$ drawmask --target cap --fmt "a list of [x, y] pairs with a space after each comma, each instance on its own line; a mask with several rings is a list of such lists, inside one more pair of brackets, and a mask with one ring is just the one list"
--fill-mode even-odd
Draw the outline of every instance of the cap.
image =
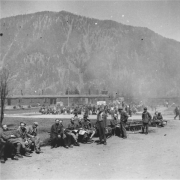
[[34, 125], [38, 126], [38, 122], [34, 122]]
[[6, 128], [7, 128], [7, 125], [5, 124], [1, 127]]
[[89, 116], [86, 114], [84, 114], [84, 118], [87, 118]]
[[26, 126], [26, 123], [22, 122], [20, 122], [20, 125]]

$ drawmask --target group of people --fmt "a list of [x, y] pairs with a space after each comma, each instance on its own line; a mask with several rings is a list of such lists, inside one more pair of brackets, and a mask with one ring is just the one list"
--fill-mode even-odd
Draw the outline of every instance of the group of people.
[[123, 112], [123, 108], [118, 108], [118, 112], [120, 115], [120, 120], [118, 124], [118, 114], [113, 114], [112, 119], [109, 126], [107, 126], [107, 109], [103, 107], [101, 107], [97, 116], [97, 120], [95, 124], [93, 126], [86, 113], [82, 119], [77, 116], [74, 116], [70, 121], [67, 128], [64, 127], [63, 122], [62, 120], [56, 119], [54, 124], [52, 125], [50, 133], [51, 147], [51, 148], [55, 148], [60, 146], [61, 145], [62, 145], [66, 148], [71, 148], [74, 146], [72, 145], [79, 146], [79, 142], [85, 143], [89, 142], [93, 142], [92, 138], [95, 136], [99, 137], [99, 142], [98, 140], [97, 144], [102, 144], [106, 145], [107, 143], [106, 138], [107, 140], [107, 135], [115, 135], [115, 130], [119, 129], [122, 138], [127, 138], [126, 130], [125, 126], [129, 116], [128, 115], [124, 110]]
[[41, 149], [41, 141], [39, 137], [38, 136], [37, 131], [38, 123], [36, 122], [35, 121], [32, 125], [26, 126], [27, 125], [23, 122], [22, 121], [17, 129], [10, 129], [6, 126], [8, 125], [3, 125], [1, 129], [0, 127], [0, 159], [1, 163], [5, 163], [5, 162], [8, 157], [11, 157], [12, 160], [18, 160], [19, 158], [23, 158], [23, 156], [30, 157], [31, 157], [31, 153], [34, 151], [38, 154], [42, 152]]
[[[113, 108], [109, 109], [108, 106], [100, 106], [98, 110], [96, 124], [95, 122], [94, 126], [88, 118], [88, 113], [84, 113], [83, 119], [78, 117], [78, 113], [74, 113], [74, 117], [71, 118], [69, 123], [67, 127], [63, 126], [63, 121], [59, 119], [55, 119], [55, 123], [51, 126], [50, 133], [50, 140], [51, 148], [56, 148], [60, 146], [64, 146], [66, 148], [71, 148], [74, 146], [80, 146], [80, 142], [83, 143], [89, 143], [93, 142], [93, 136], [99, 137], [99, 141], [97, 141], [97, 144], [107, 144], [107, 135], [118, 135], [124, 139], [128, 138], [127, 137], [126, 128], [126, 124], [130, 115], [126, 110], [127, 109], [122, 107], [118, 108]], [[22, 158], [24, 156], [30, 157], [30, 154], [34, 151], [38, 154], [42, 152], [41, 149], [41, 141], [37, 133], [38, 122], [34, 122], [33, 124], [28, 126], [23, 122], [21, 122], [19, 127], [15, 130], [8, 129], [7, 125], [3, 125], [0, 129], [0, 155], [1, 163], [5, 162], [9, 155], [13, 160], [18, 160], [18, 158]], [[158, 122], [160, 126], [163, 126], [163, 118], [161, 112], [155, 112], [153, 119], [149, 112], [148, 112], [146, 107], [144, 107], [144, 111], [142, 114], [142, 133], [148, 134], [148, 128], [151, 121]], [[110, 124], [107, 124], [107, 119], [109, 113], [111, 116]]]
[[[71, 114], [78, 115], [76, 114], [97, 115], [99, 113], [101, 106], [102, 105], [89, 104], [88, 105], [84, 105], [68, 106], [57, 106], [55, 105], [51, 107], [52, 106], [47, 106], [43, 105], [39, 110], [40, 113], [45, 114]], [[132, 116], [132, 114], [136, 114], [136, 113], [138, 110], [139, 106], [138, 106], [134, 104], [126, 104], [125, 102], [121, 102], [121, 105], [130, 116]], [[109, 114], [113, 111], [116, 113], [118, 111], [118, 107], [117, 104], [109, 103], [110, 104], [106, 105], [106, 108]]]

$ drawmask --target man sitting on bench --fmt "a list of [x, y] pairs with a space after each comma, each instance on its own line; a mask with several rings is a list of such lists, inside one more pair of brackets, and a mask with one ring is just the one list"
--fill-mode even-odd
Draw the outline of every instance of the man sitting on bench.
[[75, 119], [73, 116], [71, 119], [70, 125], [69, 123], [67, 130], [66, 128], [67, 135], [68, 133], [72, 138], [74, 142], [75, 147], [76, 146], [79, 146], [78, 139], [78, 126], [75, 122], [74, 123]]
[[157, 121], [159, 126], [164, 127], [163, 122], [163, 118], [161, 112], [158, 112], [157, 117]]
[[50, 138], [51, 140], [51, 149], [55, 147], [56, 148], [60, 146], [60, 142], [63, 141], [63, 144], [65, 148], [68, 148], [68, 145], [67, 138], [64, 132], [64, 128], [62, 124], [62, 123], [63, 122], [58, 119], [56, 119], [55, 122], [56, 123], [51, 126]]

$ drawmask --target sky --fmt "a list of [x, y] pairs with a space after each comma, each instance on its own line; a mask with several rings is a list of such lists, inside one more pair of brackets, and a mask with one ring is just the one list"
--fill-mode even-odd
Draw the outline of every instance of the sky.
[[146, 27], [163, 36], [172, 39], [176, 40], [180, 42], [180, 0], [161, 0], [157, 1], [153, 0], [149, 1], [150, 0], [130, 0], [108, 1], [103, 0], [99, 1], [91, 0], [85, 0], [81, 1], [73, 0], [70, 1], [66, 0], [50, 0], [52, 1], [32, 0], [31, 1], [25, 0], [21, 1], [15, 0], [0, 0], [0, 18], [1, 18], [23, 14], [27, 14], [42, 11], [53, 11], [58, 12], [64, 10], [72, 13], [102, 20], [109, 19], [125, 24], [135, 26]]

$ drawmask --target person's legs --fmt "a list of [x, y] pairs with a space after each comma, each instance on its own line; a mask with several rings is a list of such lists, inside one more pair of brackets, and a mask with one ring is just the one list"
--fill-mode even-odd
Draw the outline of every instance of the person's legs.
[[36, 153], [40, 153], [40, 148], [41, 142], [39, 137], [37, 135], [34, 139], [35, 149]]
[[102, 141], [102, 128], [100, 122], [99, 124], [99, 138], [100, 144]]
[[61, 138], [62, 138], [64, 147], [68, 148], [66, 147], [70, 146], [71, 142], [71, 136], [67, 134], [68, 135], [63, 134]]
[[106, 144], [106, 136], [105, 131], [106, 131], [105, 127], [102, 127], [102, 137], [104, 141], [104, 144]]
[[56, 144], [57, 139], [58, 138], [54, 137], [52, 138], [51, 139], [51, 148], [54, 148]]
[[174, 118], [175, 120], [178, 115], [177, 113]]
[[21, 155], [21, 145], [22, 147], [21, 143], [17, 143], [16, 146], [16, 156], [20, 158], [24, 157]]
[[16, 155], [16, 151], [15, 144], [11, 143], [12, 142], [7, 142], [7, 146], [9, 154], [7, 155], [10, 156], [12, 160], [18, 160], [18, 157]]
[[90, 138], [91, 140], [94, 136], [96, 132], [97, 131], [93, 130], [92, 129]]
[[146, 130], [146, 134], [148, 134], [148, 124], [147, 122], [145, 126]]
[[115, 133], [115, 127], [111, 127], [112, 129], [112, 134], [114, 137]]
[[144, 133], [145, 125], [145, 123], [143, 123], [142, 128], [142, 133]]
[[5, 150], [6, 142], [2, 142], [0, 139], [0, 161], [1, 163], [5, 163]]
[[125, 138], [127, 138], [126, 130], [125, 125], [125, 123], [123, 122], [121, 122], [122, 137]]
[[72, 142], [75, 146], [79, 146], [78, 140], [78, 136], [73, 133], [72, 134], [71, 132], [67, 134], [70, 136], [69, 138], [67, 137], [69, 140], [67, 141], [70, 141], [70, 143], [67, 144], [71, 144], [71, 143], [71, 139], [73, 142]]

